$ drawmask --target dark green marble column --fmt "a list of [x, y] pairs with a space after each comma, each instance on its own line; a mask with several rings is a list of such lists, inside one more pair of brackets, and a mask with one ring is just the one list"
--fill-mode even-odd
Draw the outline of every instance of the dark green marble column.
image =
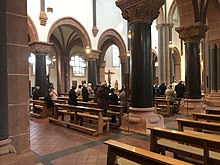
[[200, 99], [201, 97], [201, 83], [200, 68], [199, 46], [199, 42], [189, 42], [185, 44], [186, 61], [184, 62], [186, 63], [185, 67], [186, 85], [188, 92], [188, 98], [193, 99]]
[[153, 105], [153, 97], [152, 86], [151, 59], [151, 25], [146, 23], [134, 23], [130, 25], [131, 33], [131, 106], [134, 107], [145, 108], [154, 106]]
[[88, 61], [88, 83], [92, 83], [93, 88], [97, 83], [97, 69], [96, 60], [90, 60], [92, 61]]
[[6, 44], [7, 42], [6, 33], [7, 35], [6, 26], [6, 0], [1, 0], [0, 3], [0, 22], [1, 26], [0, 31], [0, 60], [0, 75], [1, 79], [0, 84], [0, 92], [1, 96], [0, 103], [0, 141], [8, 139], [8, 94], [8, 90], [7, 65], [7, 48]]

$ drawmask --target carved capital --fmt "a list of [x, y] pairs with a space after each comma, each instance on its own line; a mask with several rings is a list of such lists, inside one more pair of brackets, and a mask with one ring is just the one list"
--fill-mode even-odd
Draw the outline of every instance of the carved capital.
[[157, 18], [159, 15], [159, 10], [165, 2], [165, 0], [117, 0], [116, 3], [117, 6], [122, 10], [122, 14], [123, 18], [127, 20], [130, 23], [128, 24], [137, 23], [145, 23], [152, 24], [153, 20]]
[[35, 42], [33, 42], [29, 43], [29, 47], [31, 52], [35, 54], [44, 55], [48, 53], [49, 51], [50, 53], [50, 49], [53, 44], [52, 43], [37, 41]]
[[46, 11], [41, 11], [39, 17], [40, 21], [40, 25], [46, 26], [46, 23], [48, 18], [45, 12]]
[[220, 39], [215, 39], [217, 40], [209, 40], [208, 42], [209, 46], [213, 49], [215, 46], [216, 44], [217, 48], [220, 48]]
[[200, 22], [198, 22], [193, 25], [182, 27], [180, 27], [176, 28], [176, 30], [179, 34], [179, 38], [183, 40], [185, 41], [183, 42], [195, 42], [195, 41], [197, 42], [201, 40], [201, 39], [205, 37], [205, 33], [207, 32], [208, 28], [208, 26]]
[[85, 54], [85, 58], [89, 61], [99, 59], [99, 54], [102, 52], [98, 50], [90, 50], [92, 51], [88, 54]]

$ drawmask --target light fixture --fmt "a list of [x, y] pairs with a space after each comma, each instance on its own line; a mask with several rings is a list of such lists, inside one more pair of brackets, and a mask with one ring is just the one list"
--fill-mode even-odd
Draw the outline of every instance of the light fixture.
[[52, 61], [55, 62], [56, 60], [55, 56], [54, 55]]
[[91, 51], [88, 45], [86, 48], [86, 52], [88, 55]]
[[53, 13], [53, 8], [51, 6], [50, 0], [49, 1], [49, 3], [47, 9], [47, 13]]
[[173, 47], [172, 42], [173, 41], [169, 41], [169, 48], [172, 48]]
[[131, 31], [129, 29], [128, 34], [128, 38], [131, 39]]
[[130, 57], [130, 51], [127, 51], [127, 56]]

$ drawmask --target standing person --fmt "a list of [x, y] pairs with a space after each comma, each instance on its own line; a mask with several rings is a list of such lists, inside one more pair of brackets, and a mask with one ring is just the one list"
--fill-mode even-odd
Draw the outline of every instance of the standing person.
[[109, 98], [109, 104], [118, 105], [119, 98], [118, 97], [114, 92], [116, 90], [113, 88], [110, 89]]
[[94, 96], [94, 92], [92, 88], [92, 84], [90, 83], [89, 82], [87, 88], [89, 95], [89, 99], [92, 100], [90, 99]]
[[125, 113], [127, 113], [127, 106], [128, 108], [127, 104], [128, 104], [125, 92], [125, 86], [122, 91], [119, 95], [120, 105], [124, 107], [125, 109]]
[[77, 96], [82, 96], [82, 85], [78, 85], [78, 86], [77, 93], [76, 91]]
[[72, 86], [72, 87], [69, 92], [69, 99], [68, 104], [73, 105], [77, 105], [77, 95], [75, 91], [76, 90], [76, 86]]
[[89, 100], [89, 94], [87, 89], [86, 84], [83, 84], [82, 93], [83, 100], [84, 102], [88, 102]]
[[52, 85], [49, 90], [49, 94], [50, 94], [52, 100], [57, 100], [58, 95], [54, 87]]
[[45, 96], [44, 99], [44, 101], [48, 102], [47, 103], [47, 107], [49, 115], [49, 116], [53, 116], [54, 114], [54, 103], [49, 92], [50, 91], [48, 91]]
[[160, 96], [160, 94], [161, 92], [159, 87], [157, 83], [155, 83], [154, 88], [154, 96], [157, 96], [155, 97]]
[[167, 88], [165, 84], [166, 83], [161, 83], [161, 85], [159, 87], [161, 95], [165, 95], [165, 92]]
[[39, 95], [40, 90], [40, 86], [36, 86], [34, 90], [33, 91], [33, 100], [39, 100], [40, 94]]
[[98, 98], [97, 102], [100, 108], [104, 110], [103, 112], [103, 116], [106, 116], [107, 114], [107, 110], [109, 107], [109, 90], [107, 86], [107, 83], [105, 82], [104, 81], [98, 89], [97, 94]]
[[181, 80], [180, 80], [176, 86], [175, 85], [175, 90], [177, 98], [182, 98], [180, 99], [184, 98], [185, 88], [185, 87]]
[[96, 85], [94, 89], [94, 101], [96, 104], [98, 99], [97, 94], [98, 89], [101, 85], [101, 82], [100, 82], [97, 84]]
[[166, 98], [166, 99], [170, 99], [172, 102], [174, 99], [174, 98], [176, 95], [175, 91], [172, 89], [172, 84], [170, 84], [166, 90], [165, 92]]

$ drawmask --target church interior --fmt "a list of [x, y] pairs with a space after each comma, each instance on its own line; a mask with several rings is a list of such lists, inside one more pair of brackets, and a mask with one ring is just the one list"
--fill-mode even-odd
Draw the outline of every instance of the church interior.
[[[0, 58], [0, 78], [0, 92], [2, 96], [0, 100], [0, 165], [120, 165], [159, 164], [186, 165], [195, 164], [214, 165], [220, 164], [220, 0], [82, 0], [78, 1], [66, 0], [22, 0], [16, 1], [0, 0]], [[111, 100], [113, 93], [116, 97], [116, 104]], [[107, 90], [107, 101], [102, 90]], [[72, 93], [76, 102], [71, 103]]]

